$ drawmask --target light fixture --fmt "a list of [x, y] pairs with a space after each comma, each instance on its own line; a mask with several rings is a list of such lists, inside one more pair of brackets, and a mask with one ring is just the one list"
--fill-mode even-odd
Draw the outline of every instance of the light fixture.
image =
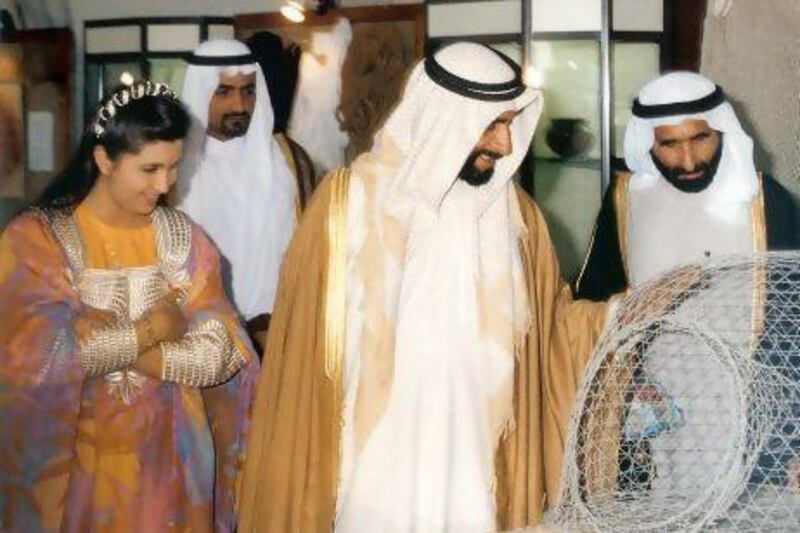
[[119, 79], [120, 83], [124, 85], [129, 86], [133, 84], [135, 80], [134, 76], [129, 72], [128, 71], [124, 71], [121, 75]]
[[296, 23], [300, 23], [305, 20], [306, 4], [308, 4], [313, 13], [319, 16], [324, 16], [331, 8], [335, 7], [335, 0], [286, 0], [280, 10], [281, 14], [290, 21]]
[[531, 65], [525, 65], [522, 70], [522, 76], [524, 85], [537, 89], [542, 88], [545, 82], [545, 77], [543, 72], [539, 69]]
[[295, 0], [288, 0], [280, 9], [281, 14], [286, 18], [292, 22], [299, 23], [303, 22], [305, 19], [305, 8], [302, 3]]

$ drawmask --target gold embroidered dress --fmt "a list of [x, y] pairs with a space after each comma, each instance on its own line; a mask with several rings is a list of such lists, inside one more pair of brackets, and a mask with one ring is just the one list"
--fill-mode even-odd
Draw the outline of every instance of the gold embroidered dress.
[[[108, 226], [82, 205], [73, 210], [28, 211], [10, 223], [0, 241], [0, 302], [3, 318], [0, 329], [0, 508], [3, 528], [31, 531], [105, 531], [234, 530], [233, 494], [252, 387], [257, 370], [247, 338], [221, 288], [218, 254], [207, 238], [178, 211], [158, 207], [150, 225], [133, 229]], [[164, 361], [164, 380], [153, 379], [130, 368], [139, 353], [132, 323], [173, 287], [184, 295], [180, 304], [189, 328], [182, 340], [161, 344]], [[96, 333], [81, 345], [72, 329], [72, 322], [86, 305], [114, 312], [116, 325]]]

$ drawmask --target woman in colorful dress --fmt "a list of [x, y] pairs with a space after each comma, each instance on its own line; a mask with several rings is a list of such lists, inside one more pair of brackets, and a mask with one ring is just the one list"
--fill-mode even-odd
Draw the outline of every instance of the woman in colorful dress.
[[161, 205], [175, 178], [190, 119], [175, 95], [165, 85], [143, 82], [118, 90], [101, 107], [74, 161], [31, 207], [11, 221], [0, 238], [0, 529], [20, 531], [230, 531], [234, 529], [234, 495], [257, 364], [250, 343], [221, 287], [219, 254], [204, 234], [181, 213]]

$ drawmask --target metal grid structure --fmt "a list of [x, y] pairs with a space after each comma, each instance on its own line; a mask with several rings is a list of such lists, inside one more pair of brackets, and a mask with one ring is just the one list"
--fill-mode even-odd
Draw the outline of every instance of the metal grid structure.
[[566, 446], [560, 503], [547, 515], [546, 522], [553, 529], [567, 531], [694, 531], [705, 530], [774, 531], [800, 530], [800, 251], [721, 259], [676, 270], [631, 293], [623, 302], [613, 324], [600, 341], [588, 365], [577, 399]]

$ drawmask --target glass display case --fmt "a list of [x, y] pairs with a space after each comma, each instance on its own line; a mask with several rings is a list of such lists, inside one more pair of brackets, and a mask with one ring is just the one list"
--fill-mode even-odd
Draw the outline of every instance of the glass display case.
[[[602, 136], [603, 92], [601, 86], [600, 37], [577, 39], [567, 35], [562, 38], [539, 39], [534, 35], [532, 50], [533, 64], [541, 77], [545, 106], [534, 138], [531, 179], [527, 187], [545, 214], [565, 278], [571, 279], [577, 275], [590, 241], [595, 219], [600, 207], [603, 193]], [[623, 168], [624, 134], [633, 99], [641, 86], [659, 73], [660, 44], [652, 42], [614, 42], [612, 33], [610, 57], [611, 73], [610, 159], [612, 172]]]

